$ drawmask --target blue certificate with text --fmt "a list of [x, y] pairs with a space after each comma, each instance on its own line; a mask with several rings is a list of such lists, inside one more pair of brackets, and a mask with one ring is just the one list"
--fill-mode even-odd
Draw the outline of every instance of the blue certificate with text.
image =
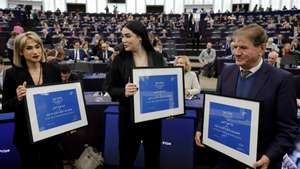
[[178, 108], [178, 85], [177, 83], [178, 79], [178, 75], [174, 75], [170, 74], [172, 75], [166, 75], [144, 76], [140, 76], [139, 79], [140, 102], [141, 106], [140, 107], [140, 111], [142, 114], [152, 112], [165, 110], [169, 109]]
[[208, 138], [227, 146], [235, 150], [245, 154], [249, 155], [250, 140], [251, 122], [251, 110], [244, 108], [212, 102], [209, 103], [210, 108], [208, 131]]
[[34, 94], [33, 97], [35, 103], [35, 107], [37, 116], [38, 126], [39, 131], [42, 131], [57, 127], [62, 125], [81, 120], [81, 116], [79, 108], [77, 96], [76, 89], [70, 89], [68, 90], [58, 91], [45, 93], [41, 94]]

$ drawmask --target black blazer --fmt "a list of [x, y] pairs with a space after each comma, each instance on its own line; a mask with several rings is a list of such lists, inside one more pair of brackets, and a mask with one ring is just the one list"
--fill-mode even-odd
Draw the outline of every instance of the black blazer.
[[[118, 100], [120, 104], [119, 106], [120, 118], [121, 121], [124, 120], [128, 122], [132, 121], [133, 109], [132, 105], [133, 97], [125, 97], [125, 86], [128, 82], [128, 81], [132, 79], [130, 76], [131, 76], [132, 69], [135, 67], [133, 58], [132, 54], [127, 54], [129, 55], [120, 55], [116, 56], [116, 57], [112, 63], [110, 71], [109, 71], [107, 79], [108, 79], [108, 92], [112, 98]], [[158, 67], [165, 66], [165, 63], [163, 58], [162, 55], [156, 52], [152, 52], [148, 53], [148, 60], [149, 66]]]
[[[281, 166], [282, 156], [293, 147], [293, 143], [297, 133], [297, 117], [296, 96], [292, 80], [292, 76], [289, 72], [275, 68], [270, 65], [263, 63], [261, 68], [257, 72], [257, 79], [252, 87], [250, 96], [248, 99], [256, 100], [261, 102], [259, 129], [258, 140], [258, 160], [264, 154], [270, 158], [271, 162], [271, 166]], [[236, 89], [239, 73], [239, 66], [233, 65], [225, 68], [220, 76], [218, 81], [217, 92], [222, 95], [236, 97]], [[277, 167], [269, 167], [275, 169]]]
[[[27, 120], [25, 115], [26, 113], [25, 106], [25, 102], [24, 100], [20, 102], [17, 100], [16, 93], [16, 89], [20, 84], [21, 86], [25, 80], [27, 82], [27, 86], [31, 86], [35, 84], [34, 83], [27, 69], [23, 68], [16, 67], [12, 67], [6, 71], [6, 75], [4, 80], [3, 91], [3, 101], [2, 99], [3, 107], [3, 112], [15, 112], [15, 121], [14, 144], [24, 144], [29, 143], [29, 130], [27, 126]], [[42, 66], [43, 72], [43, 84], [49, 84], [54, 83], [61, 82], [61, 79], [59, 69], [52, 65], [43, 63]]]

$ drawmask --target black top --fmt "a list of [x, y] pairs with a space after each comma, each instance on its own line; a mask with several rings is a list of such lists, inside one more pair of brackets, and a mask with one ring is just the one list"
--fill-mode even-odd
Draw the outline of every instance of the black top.
[[[133, 58], [132, 54], [127, 54], [129, 55], [118, 55], [114, 60], [112, 63], [110, 71], [107, 78], [109, 79], [108, 84], [108, 91], [112, 98], [112, 99], [116, 99], [118, 100], [120, 104], [119, 103], [120, 120], [125, 120], [125, 118], [127, 122], [132, 121], [131, 116], [132, 118], [133, 112], [132, 102], [133, 97], [126, 97], [125, 94], [125, 86], [128, 82], [129, 80], [132, 81], [131, 75], [133, 67], [134, 68], [135, 67]], [[163, 58], [162, 55], [156, 52], [152, 52], [148, 53], [148, 61], [149, 67], [158, 67], [165, 66], [165, 63]]]
[[[26, 113], [25, 104], [25, 98], [20, 103], [17, 99], [16, 92], [17, 87], [25, 81], [27, 82], [27, 87], [35, 85], [34, 84], [33, 80], [27, 68], [12, 67], [6, 71], [6, 75], [4, 80], [3, 89], [4, 87], [3, 96], [3, 112], [15, 112], [15, 123], [14, 142], [15, 144], [22, 143], [29, 143], [29, 131], [27, 125]], [[50, 64], [42, 63], [43, 79], [43, 84], [49, 84], [61, 82], [60, 72], [58, 68]]]

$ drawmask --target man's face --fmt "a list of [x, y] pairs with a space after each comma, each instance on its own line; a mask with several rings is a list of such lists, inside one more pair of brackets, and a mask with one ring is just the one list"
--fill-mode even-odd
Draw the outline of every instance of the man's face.
[[74, 49], [79, 49], [80, 47], [80, 43], [78, 42], [77, 41], [74, 45]]
[[272, 65], [274, 65], [276, 62], [278, 55], [277, 57], [277, 53], [270, 53], [268, 57], [268, 63]]
[[238, 36], [234, 38], [233, 49], [233, 55], [234, 55], [236, 60], [236, 64], [242, 67], [243, 68], [248, 70], [258, 65], [258, 64], [264, 53], [265, 48], [264, 45], [254, 46], [254, 44], [249, 39], [244, 36]]
[[212, 48], [212, 44], [211, 43], [207, 43], [207, 49], [211, 49]]
[[101, 49], [104, 51], [106, 51], [108, 49], [108, 45], [104, 43], [104, 44], [101, 45]]
[[61, 73], [61, 78], [63, 82], [68, 82], [70, 75], [70, 73]]

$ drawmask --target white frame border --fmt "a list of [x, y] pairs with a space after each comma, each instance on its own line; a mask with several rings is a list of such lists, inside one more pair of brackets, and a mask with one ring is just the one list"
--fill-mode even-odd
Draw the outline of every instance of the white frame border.
[[[245, 164], [254, 168], [255, 168], [254, 163], [256, 162], [257, 158], [257, 147], [258, 133], [259, 115], [259, 111], [260, 103], [258, 102], [240, 99], [220, 96], [208, 94], [206, 94], [205, 97], [204, 109], [203, 126], [203, 143], [208, 146], [218, 151], [239, 161]], [[208, 133], [210, 108], [209, 106], [210, 102], [218, 103], [232, 106], [244, 108], [252, 110], [251, 111], [251, 123], [250, 138], [249, 155], [245, 154], [220, 143], [209, 138], [208, 137]]]
[[134, 121], [135, 123], [152, 120], [157, 119], [174, 116], [177, 115], [184, 114], [184, 83], [183, 68], [181, 67], [167, 67], [163, 68], [141, 68], [133, 69], [132, 73], [133, 75], [133, 83], [137, 85], [138, 89], [139, 89], [139, 77], [142, 76], [173, 75], [177, 75], [178, 93], [178, 108], [175, 108], [166, 110], [151, 112], [143, 114], [140, 111], [140, 90], [136, 91], [138, 92], [134, 95]]
[[[88, 125], [87, 117], [85, 107], [82, 90], [80, 82], [74, 82], [76, 83], [71, 83], [55, 85], [43, 86], [39, 87], [27, 88], [26, 94], [26, 98], [28, 113], [29, 123], [30, 127], [30, 131], [32, 135], [32, 141], [35, 142], [66, 132], [72, 130]], [[59, 126], [49, 129], [43, 131], [39, 131], [37, 116], [36, 110], [35, 107], [35, 103], [33, 97], [35, 94], [39, 94], [68, 90], [70, 89], [76, 89], [77, 96], [79, 107], [80, 112], [81, 120], [72, 122], [70, 123]]]

